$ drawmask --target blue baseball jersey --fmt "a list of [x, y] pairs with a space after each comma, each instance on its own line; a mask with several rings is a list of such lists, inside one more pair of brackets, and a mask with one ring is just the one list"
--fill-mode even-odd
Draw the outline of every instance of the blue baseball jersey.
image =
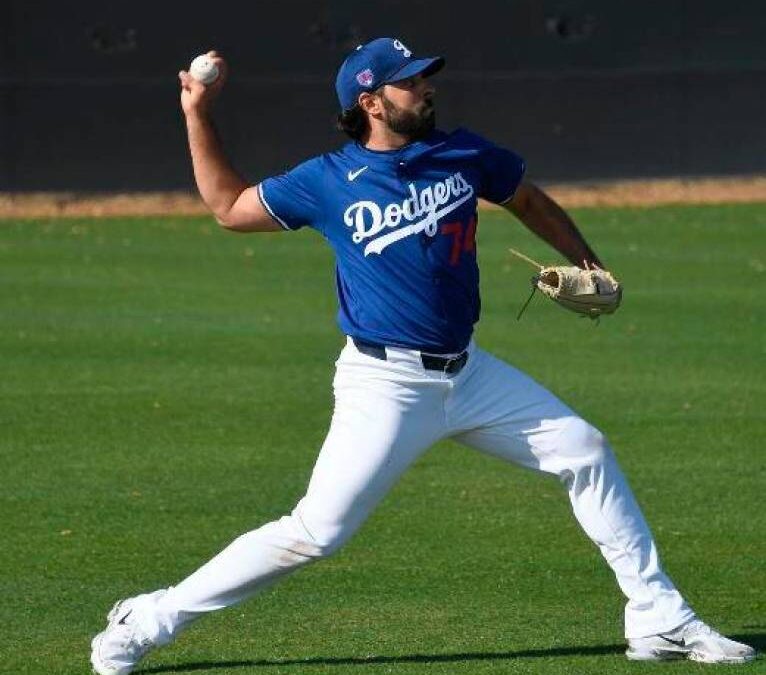
[[308, 160], [284, 174], [265, 179], [257, 188], [264, 207], [288, 231], [308, 225], [321, 233], [335, 251], [339, 327], [346, 334], [372, 343], [417, 349], [432, 353], [456, 353], [466, 348], [480, 314], [479, 272], [476, 247], [477, 197], [499, 204], [512, 199], [526, 169], [522, 157], [462, 128], [450, 133], [435, 131], [424, 139], [395, 150], [377, 152], [352, 141], [338, 150]]

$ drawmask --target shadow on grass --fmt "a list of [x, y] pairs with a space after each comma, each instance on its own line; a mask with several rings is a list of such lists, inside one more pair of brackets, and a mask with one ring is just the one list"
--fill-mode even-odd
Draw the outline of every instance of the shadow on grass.
[[393, 656], [347, 657], [322, 657], [299, 659], [271, 659], [191, 663], [171, 666], [159, 666], [140, 670], [139, 673], [179, 673], [229, 668], [282, 667], [293, 666], [302, 667], [314, 665], [369, 665], [419, 663], [452, 663], [477, 661], [508, 660], [522, 658], [595, 655], [607, 655], [623, 653], [625, 645], [605, 645], [598, 646], [564, 647], [545, 649], [522, 650], [511, 652], [477, 652], [446, 654], [421, 654]]
[[751, 634], [740, 634], [730, 635], [731, 638], [737, 641], [743, 642], [755, 648], [759, 653], [763, 653], [766, 649], [766, 633], [753, 633]]
[[[393, 656], [347, 657], [321, 657], [301, 659], [269, 659], [234, 661], [202, 662], [168, 666], [159, 666], [140, 670], [139, 673], [181, 673], [207, 670], [240, 668], [305, 666], [318, 665], [361, 665], [423, 663], [453, 663], [477, 661], [498, 661], [527, 658], [566, 656], [591, 656], [619, 654], [624, 653], [625, 645], [615, 645], [568, 647], [556, 647], [548, 649], [536, 649], [507, 652], [475, 652], [448, 654], [421, 654]], [[760, 654], [766, 650], [766, 633], [731, 635], [732, 639], [752, 645]]]

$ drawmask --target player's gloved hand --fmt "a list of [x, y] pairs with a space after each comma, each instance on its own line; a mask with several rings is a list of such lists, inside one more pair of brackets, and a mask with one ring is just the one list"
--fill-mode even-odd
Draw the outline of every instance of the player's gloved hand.
[[611, 314], [619, 307], [622, 296], [622, 287], [612, 274], [595, 266], [587, 266], [585, 270], [575, 266], [552, 266], [542, 268], [539, 273], [533, 276], [532, 281], [534, 286], [563, 307], [593, 319], [597, 318], [604, 314]]
[[228, 67], [224, 59], [215, 51], [206, 52], [219, 69], [219, 77], [208, 86], [195, 79], [185, 70], [181, 70], [178, 75], [181, 87], [181, 105], [185, 115], [198, 114], [207, 114], [213, 101], [219, 94], [226, 80], [228, 73]]
[[603, 314], [611, 314], [619, 307], [622, 296], [622, 287], [612, 274], [593, 265], [584, 264], [584, 268], [573, 266], [543, 266], [516, 250], [509, 249], [514, 255], [528, 262], [539, 270], [531, 279], [533, 291], [529, 298], [522, 308], [517, 318], [520, 318], [532, 298], [535, 290], [539, 290], [563, 307], [595, 320]]

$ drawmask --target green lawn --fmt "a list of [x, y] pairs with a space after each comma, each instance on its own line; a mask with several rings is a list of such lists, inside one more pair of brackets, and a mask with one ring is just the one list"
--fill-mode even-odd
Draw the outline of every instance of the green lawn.
[[[209, 218], [0, 221], [0, 433], [3, 542], [0, 552], [0, 673], [71, 674], [88, 672], [89, 640], [116, 598], [174, 583], [241, 533], [288, 511], [300, 497], [330, 419], [332, 365], [343, 340], [335, 326], [332, 256], [314, 233], [237, 236], [220, 232]], [[608, 434], [655, 532], [667, 569], [699, 614], [722, 630], [766, 648], [766, 413], [766, 205], [644, 209], [582, 209], [573, 213], [594, 246], [626, 286], [623, 308], [596, 326], [536, 296], [520, 323], [514, 317], [527, 295], [530, 269], [506, 253], [510, 245], [546, 262], [558, 259], [518, 225], [498, 213], [484, 213], [479, 235], [485, 314], [477, 332], [480, 344], [533, 374]], [[645, 665], [626, 662], [622, 653], [622, 597], [596, 549], [581, 535], [558, 483], [444, 442], [417, 463], [352, 542], [334, 558], [300, 572], [260, 598], [199, 623], [171, 647], [154, 653], [140, 672], [225, 675], [414, 673], [699, 673], [696, 664]], [[740, 670], [763, 673], [763, 659]]]

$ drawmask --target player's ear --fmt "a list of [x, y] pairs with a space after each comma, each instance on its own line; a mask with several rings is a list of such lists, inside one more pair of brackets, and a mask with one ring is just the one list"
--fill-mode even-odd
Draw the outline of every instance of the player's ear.
[[379, 96], [373, 92], [363, 92], [359, 97], [358, 104], [362, 111], [371, 115], [378, 115], [381, 113], [382, 107]]

